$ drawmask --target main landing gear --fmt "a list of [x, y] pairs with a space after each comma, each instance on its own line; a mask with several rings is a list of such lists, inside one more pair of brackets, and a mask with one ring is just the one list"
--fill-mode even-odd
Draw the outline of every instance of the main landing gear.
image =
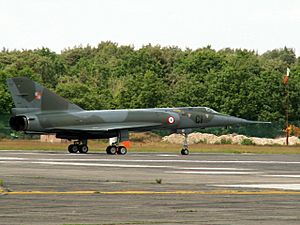
[[74, 141], [74, 144], [70, 144], [68, 147], [69, 154], [70, 153], [77, 153], [77, 152], [85, 154], [88, 152], [87, 140], [83, 140], [79, 141]]
[[111, 145], [107, 147], [106, 150], [107, 154], [113, 155], [117, 154], [121, 155], [125, 155], [127, 152], [127, 150], [125, 146]]
[[119, 146], [120, 142], [125, 141], [129, 139], [128, 132], [129, 131], [120, 131], [116, 137], [113, 137], [109, 139], [109, 142], [110, 144], [106, 149], [107, 154], [112, 155], [118, 154], [121, 155], [125, 155], [127, 152], [127, 148], [124, 146]]
[[181, 151], [181, 154], [184, 155], [189, 155], [188, 144], [188, 134], [187, 133], [183, 133], [184, 137], [183, 147]]
[[[113, 155], [117, 154], [121, 155], [125, 155], [127, 152], [127, 148], [124, 146], [120, 146], [119, 144], [121, 139], [120, 135], [119, 137], [116, 137], [106, 149], [107, 154]], [[74, 144], [70, 144], [68, 147], [69, 154], [70, 153], [81, 153], [85, 154], [89, 151], [88, 150], [87, 140], [86, 139], [82, 140], [74, 141]]]

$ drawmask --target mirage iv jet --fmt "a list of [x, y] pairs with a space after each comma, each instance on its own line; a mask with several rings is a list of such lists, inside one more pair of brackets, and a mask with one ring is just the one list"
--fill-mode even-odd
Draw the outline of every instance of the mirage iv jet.
[[88, 147], [87, 143], [88, 139], [98, 139], [115, 138], [115, 142], [108, 146], [106, 150], [107, 154], [119, 154], [123, 155], [127, 153], [126, 147], [119, 144], [129, 139], [129, 132], [134, 131], [167, 130], [174, 132], [183, 134], [185, 138], [181, 152], [182, 155], [189, 155], [187, 139], [187, 135], [193, 128], [222, 127], [240, 124], [265, 123], [263, 122], [251, 121], [231, 116], [221, 114], [207, 107], [158, 108], [142, 109], [100, 110], [93, 110], [87, 111], [72, 103], [43, 87], [39, 84], [25, 77], [13, 78], [7, 80], [8, 87], [12, 95], [15, 106], [12, 110], [12, 116], [9, 121], [11, 129], [18, 131], [23, 131], [28, 134], [36, 134], [53, 133], [58, 138], [73, 140], [75, 143], [68, 146], [69, 153], [88, 153]]

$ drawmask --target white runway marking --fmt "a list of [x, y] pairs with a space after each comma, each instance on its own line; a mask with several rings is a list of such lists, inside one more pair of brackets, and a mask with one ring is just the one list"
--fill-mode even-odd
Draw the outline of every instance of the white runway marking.
[[11, 161], [0, 161], [0, 163], [19, 163], [26, 164], [24, 163], [38, 164], [57, 165], [81, 166], [106, 167], [114, 167], [131, 168], [169, 168], [169, 166], [164, 166], [146, 165], [139, 165], [121, 164], [109, 164], [93, 163], [89, 163], [63, 162], [38, 161], [15, 161], [9, 160]]
[[[101, 167], [105, 166], [109, 167], [113, 165], [117, 167], [129, 167], [148, 168], [167, 168], [177, 170], [200, 170], [231, 171], [235, 171], [254, 170], [252, 169], [229, 167], [184, 167], [180, 166], [152, 165], [127, 164], [117, 164], [120, 162], [138, 162], [141, 160], [135, 161], [137, 160], [119, 160], [115, 161], [112, 159], [113, 160], [99, 159], [65, 159], [45, 158], [29, 159], [25, 158], [11, 157], [0, 157], [0, 163], [6, 163], [6, 162], [10, 163], [17, 162], [15, 163], [22, 161], [23, 163], [27, 163], [57, 165], [66, 165], [89, 166], [101, 166]], [[91, 162], [112, 162], [107, 164], [99, 163], [88, 163]], [[154, 162], [152, 161], [147, 161], [150, 162]], [[162, 163], [161, 161], [158, 162]]]
[[298, 161], [230, 161], [232, 160], [228, 161], [201, 160], [167, 160], [169, 159], [163, 160], [159, 159], [155, 160], [136, 160], [118, 159], [101, 159], [99, 160], [106, 161], [114, 161], [141, 162], [177, 162], [196, 163], [204, 163], [211, 164], [209, 163], [218, 164], [218, 163], [223, 164], [264, 164], [300, 164], [300, 162]]
[[19, 161], [24, 160], [29, 160], [25, 158], [15, 157], [0, 157], [0, 160], [21, 160]]
[[248, 170], [252, 170], [254, 169], [238, 168], [230, 168], [224, 167], [226, 168], [222, 167], [172, 167], [174, 168], [184, 170], [218, 170], [233, 171], [241, 171]]
[[[238, 168], [206, 167], [184, 167], [176, 166], [156, 165], [147, 165], [133, 164], [103, 163], [94, 163], [74, 162], [64, 162], [64, 160], [56, 160], [56, 159], [52, 161], [38, 159], [40, 160], [14, 160], [0, 161], [0, 163], [8, 163], [13, 164], [11, 163], [33, 164], [37, 164], [58, 165], [64, 165], [69, 166], [67, 165], [76, 166], [91, 166], [96, 167], [94, 166], [103, 167], [113, 167], [134, 168], [162, 168], [178, 170], [201, 170], [226, 171], [234, 171], [239, 170], [237, 171], [246, 170], [252, 170], [250, 169]], [[188, 171], [185, 173], [189, 173]]]
[[251, 188], [268, 189], [274, 189], [291, 190], [295, 190], [300, 191], [300, 184], [239, 184], [235, 185], [215, 185], [213, 186], [221, 187], [238, 188]]
[[33, 162], [31, 163], [40, 164], [57, 165], [66, 165], [83, 166], [90, 166], [107, 167], [114, 167], [131, 168], [168, 168], [168, 166], [162, 166], [144, 165], [139, 165], [121, 164], [109, 164], [85, 163], [78, 163], [60, 162]]
[[[68, 153], [64, 154], [54, 153], [50, 153], [44, 152], [46, 153], [36, 152], [11, 152], [11, 150], [0, 150], [0, 155], [1, 153], [1, 152], [5, 152], [5, 154], [18, 155], [48, 155], [57, 156], [68, 155], [72, 155]], [[77, 155], [77, 154], [71, 154], [73, 155]], [[44, 150], [39, 150], [42, 151]], [[79, 155], [81, 154], [78, 154], [78, 156]], [[21, 149], [20, 151], [22, 151]]]
[[179, 155], [163, 154], [158, 154], [155, 156], [164, 157], [179, 157]]
[[[60, 160], [69, 161], [84, 161], [115, 162], [164, 162], [168, 163], [169, 162], [175, 163], [179, 162], [192, 163], [206, 163], [208, 164], [213, 163], [219, 164], [217, 163], [224, 164], [300, 164], [300, 161], [257, 161], [244, 160], [240, 161], [236, 160], [221, 161], [215, 160], [200, 160], [172, 159], [123, 159], [115, 158], [105, 159], [87, 158], [85, 159], [79, 158], [57, 159], [45, 159], [41, 158], [43, 159], [36, 159], [45, 161], [47, 160], [51, 161], [55, 160], [60, 161]], [[67, 154], [65, 155], [71, 156], [75, 156], [80, 157], [78, 156], [86, 157], [91, 155], [85, 154], [87, 155], [81, 154]], [[55, 155], [62, 156], [62, 154], [45, 154], [41, 153], [40, 155], [50, 155], [54, 156]], [[31, 154], [40, 154], [38, 153], [28, 153]], [[17, 160], [18, 156], [14, 158]], [[19, 154], [21, 153], [17, 153], [15, 154]], [[6, 157], [4, 158], [8, 158], [10, 157]], [[1, 161], [1, 156], [0, 159]]]
[[292, 178], [300, 178], [300, 175], [294, 175], [296, 174], [288, 175], [284, 175], [280, 174], [282, 175], [265, 175], [263, 176], [270, 177], [277, 177]]
[[245, 175], [256, 174], [260, 174], [257, 172], [247, 172], [231, 171], [167, 171], [164, 173], [181, 174], [193, 174], [210, 175]]

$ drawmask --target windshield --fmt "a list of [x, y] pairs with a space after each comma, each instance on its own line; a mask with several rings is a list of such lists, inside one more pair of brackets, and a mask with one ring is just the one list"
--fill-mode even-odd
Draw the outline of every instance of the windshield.
[[205, 106], [205, 110], [210, 113], [214, 113], [218, 114], [218, 112], [210, 108], [206, 107]]

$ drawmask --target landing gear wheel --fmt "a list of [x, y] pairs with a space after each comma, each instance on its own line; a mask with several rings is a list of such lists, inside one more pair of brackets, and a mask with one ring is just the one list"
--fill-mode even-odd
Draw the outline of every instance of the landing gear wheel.
[[109, 154], [113, 155], [117, 153], [118, 149], [116, 146], [108, 146], [106, 150], [107, 154]]
[[127, 151], [126, 147], [122, 146], [121, 145], [118, 149], [118, 154], [123, 155], [124, 155], [128, 152]]
[[189, 150], [187, 149], [182, 149], [181, 152], [182, 155], [189, 155]]
[[115, 155], [117, 153], [118, 149], [116, 146], [111, 146], [110, 150], [110, 154]]
[[72, 147], [73, 149], [73, 144], [70, 144], [68, 147], [68, 151], [69, 153], [73, 153]]
[[113, 146], [107, 146], [106, 151], [107, 154], [112, 154], [110, 152], [110, 148]]
[[79, 152], [85, 154], [88, 152], [88, 146], [84, 144], [80, 145], [79, 146]]
[[71, 153], [77, 153], [79, 150], [79, 145], [75, 144], [72, 144], [68, 146], [68, 151]]

